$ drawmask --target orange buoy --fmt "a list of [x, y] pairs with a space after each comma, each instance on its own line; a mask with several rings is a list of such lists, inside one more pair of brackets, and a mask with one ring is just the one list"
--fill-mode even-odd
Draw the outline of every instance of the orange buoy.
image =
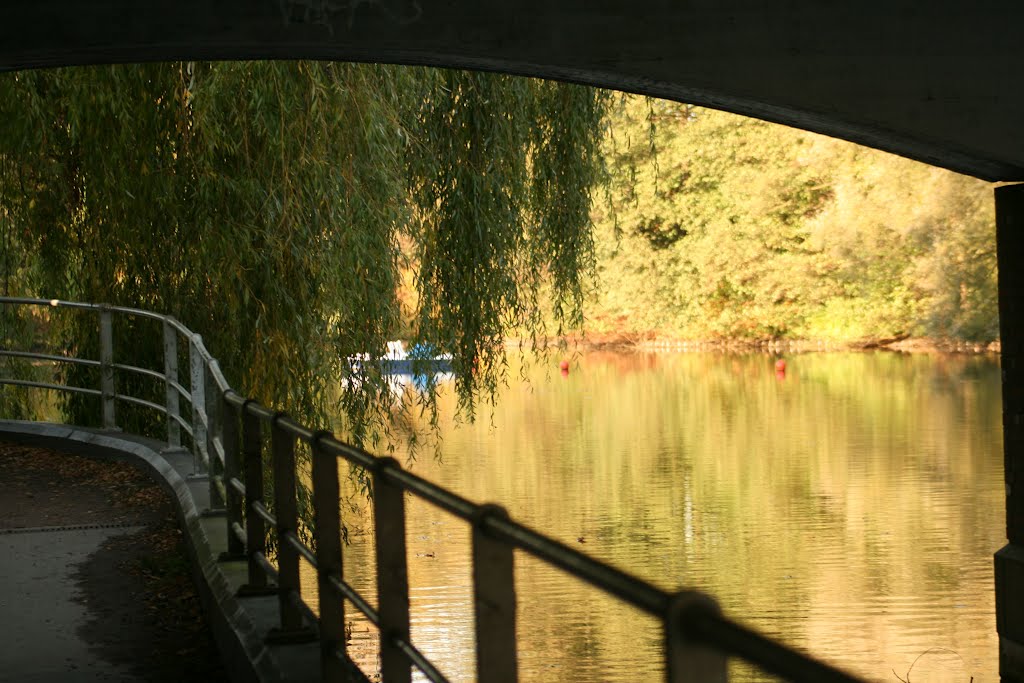
[[560, 363], [560, 370], [566, 372], [569, 370], [570, 364], [568, 360], [562, 360]]
[[785, 372], [786, 368], [786, 360], [779, 358], [775, 363], [775, 370], [778, 372]]

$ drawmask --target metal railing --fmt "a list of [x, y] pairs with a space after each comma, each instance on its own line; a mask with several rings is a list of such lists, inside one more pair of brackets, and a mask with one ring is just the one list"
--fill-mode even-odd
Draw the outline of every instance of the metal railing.
[[[385, 683], [410, 682], [414, 667], [432, 682], [448, 680], [411, 640], [405, 523], [405, 493], [417, 497], [470, 524], [477, 678], [494, 683], [517, 681], [516, 598], [512, 557], [518, 549], [658, 619], [663, 627], [665, 668], [668, 683], [727, 681], [727, 658], [738, 657], [784, 679], [810, 683], [847, 682], [859, 679], [766, 637], [725, 617], [712, 597], [695, 591], [667, 592], [510, 519], [503, 507], [477, 504], [409, 472], [392, 458], [378, 457], [338, 441], [329, 432], [312, 430], [233, 391], [199, 337], [173, 318], [141, 310], [113, 306], [30, 299], [0, 298], [4, 306], [43, 306], [92, 310], [98, 314], [100, 357], [99, 361], [0, 348], [0, 356], [29, 360], [90, 365], [101, 369], [99, 387], [78, 387], [0, 377], [0, 383], [95, 395], [101, 402], [104, 428], [116, 428], [117, 401], [143, 406], [166, 415], [168, 445], [180, 446], [182, 430], [192, 436], [196, 470], [209, 476], [211, 506], [224, 509], [228, 549], [222, 561], [246, 560], [248, 575], [240, 594], [278, 594], [280, 626], [267, 637], [280, 643], [320, 639], [322, 678], [329, 683], [349, 680], [345, 630], [345, 600], [379, 629], [380, 680]], [[344, 580], [341, 532], [339, 458], [364, 471], [371, 478], [376, 557], [377, 607]], [[116, 363], [112, 329], [114, 315], [133, 316], [163, 323], [164, 372]], [[299, 441], [309, 446], [311, 459], [314, 549], [300, 540], [296, 448]], [[137, 373], [165, 382], [165, 405], [117, 392], [117, 373]], [[299, 575], [300, 561], [309, 563], [318, 574], [319, 615], [301, 599]], [[189, 348], [189, 387], [179, 384], [178, 340], [183, 337]], [[265, 449], [268, 435], [273, 500], [269, 509], [264, 494]], [[268, 530], [277, 538], [276, 565], [267, 554]], [[181, 417], [181, 400], [190, 406], [191, 421]]]

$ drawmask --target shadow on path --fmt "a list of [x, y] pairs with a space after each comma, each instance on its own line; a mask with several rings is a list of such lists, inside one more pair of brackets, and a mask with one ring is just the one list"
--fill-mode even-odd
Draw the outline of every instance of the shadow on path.
[[0, 681], [76, 681], [80, 680], [176, 682], [184, 680], [227, 681], [191, 579], [185, 547], [169, 497], [153, 480], [129, 463], [93, 460], [50, 450], [0, 442], [0, 575], [6, 578], [0, 589], [0, 643]]

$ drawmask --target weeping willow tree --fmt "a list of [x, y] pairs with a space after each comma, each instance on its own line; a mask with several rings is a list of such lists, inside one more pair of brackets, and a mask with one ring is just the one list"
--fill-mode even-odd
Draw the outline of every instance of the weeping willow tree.
[[[601, 178], [599, 151], [607, 95], [588, 88], [498, 75], [379, 66], [305, 62], [187, 63], [81, 68], [0, 75], [0, 150], [6, 293], [105, 302], [167, 312], [199, 332], [235, 386], [271, 405], [280, 405], [316, 421], [341, 411], [346, 417], [346, 436], [360, 443], [386, 428], [391, 397], [380, 376], [345, 382], [352, 370], [344, 359], [359, 352], [378, 356], [404, 324], [410, 337], [453, 355], [462, 405], [471, 412], [476, 397], [497, 385], [504, 367], [504, 338], [512, 329], [544, 336], [546, 319], [570, 326], [580, 323], [581, 283], [593, 263], [589, 215], [590, 191]], [[141, 330], [123, 326], [116, 341], [123, 362], [159, 366], [160, 348], [133, 342]], [[80, 355], [93, 355], [91, 321], [75, 317], [61, 332]], [[397, 294], [403, 272], [415, 273], [415, 309], [404, 314]], [[71, 399], [66, 407], [75, 421], [89, 421], [98, 409], [92, 401]], [[548, 307], [537, 297], [543, 283], [555, 292]]]

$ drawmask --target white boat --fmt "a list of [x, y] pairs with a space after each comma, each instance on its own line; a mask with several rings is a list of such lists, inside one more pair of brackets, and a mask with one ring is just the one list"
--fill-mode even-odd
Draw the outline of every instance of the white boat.
[[368, 363], [375, 362], [379, 364], [383, 375], [407, 375], [414, 376], [443, 373], [450, 373], [452, 369], [452, 354], [437, 354], [430, 345], [422, 344], [414, 345], [410, 351], [406, 350], [405, 344], [402, 340], [387, 341], [387, 349], [384, 355], [376, 360], [372, 359], [371, 354], [363, 353], [348, 357], [349, 362], [354, 369], [359, 369]]

